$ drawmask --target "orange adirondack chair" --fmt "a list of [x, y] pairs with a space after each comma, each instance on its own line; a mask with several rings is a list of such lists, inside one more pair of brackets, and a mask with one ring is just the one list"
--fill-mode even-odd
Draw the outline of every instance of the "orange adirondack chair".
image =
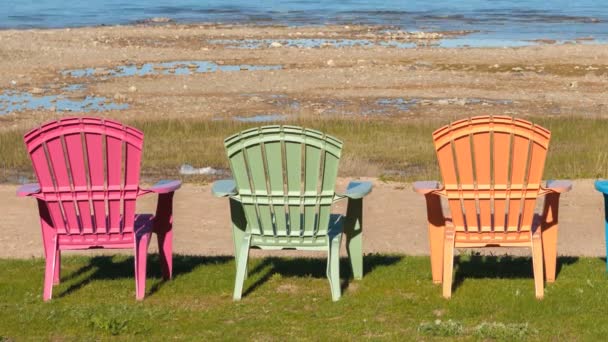
[[[433, 282], [443, 284], [443, 297], [451, 298], [454, 248], [505, 247], [530, 247], [532, 251], [536, 298], [541, 299], [544, 293], [543, 274], [543, 259], [546, 281], [551, 282], [555, 281], [559, 194], [570, 190], [573, 185], [568, 181], [548, 181], [546, 188], [540, 184], [551, 133], [544, 128], [524, 120], [503, 116], [480, 116], [454, 122], [435, 131], [433, 137], [443, 181], [442, 187], [436, 182], [416, 182], [413, 189], [426, 197]], [[545, 196], [544, 209], [541, 215], [534, 213], [537, 198]], [[444, 216], [441, 204], [441, 197], [447, 200], [451, 217]]]

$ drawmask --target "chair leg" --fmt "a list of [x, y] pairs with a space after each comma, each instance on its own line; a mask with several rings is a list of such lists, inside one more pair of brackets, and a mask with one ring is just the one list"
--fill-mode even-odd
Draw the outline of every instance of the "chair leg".
[[544, 209], [543, 211], [544, 221], [541, 226], [542, 230], [542, 240], [545, 278], [548, 283], [554, 282], [556, 277], [557, 246], [558, 232], [558, 220], [559, 194], [554, 193], [546, 195]]
[[454, 259], [454, 255], [455, 234], [452, 228], [448, 230], [446, 230], [444, 246], [444, 251], [443, 255], [444, 259], [443, 270], [443, 297], [448, 299], [451, 298], [452, 288], [453, 266]]
[[606, 221], [605, 226], [605, 235], [606, 253], [606, 272], [608, 272], [608, 221]]
[[172, 259], [172, 246], [173, 234], [172, 230], [170, 230], [165, 232], [157, 234], [158, 247], [163, 277], [166, 281], [172, 278], [172, 272], [173, 268]]
[[52, 248], [47, 248], [45, 258], [45, 275], [44, 279], [43, 300], [46, 301], [50, 300], [52, 298], [52, 294], [53, 286], [56, 270], [55, 271], [58, 250], [56, 244], [53, 244]]
[[[234, 248], [235, 262], [237, 270], [240, 264], [240, 255], [243, 249], [242, 246], [244, 240], [245, 242], [246, 231], [242, 230], [237, 226], [233, 225], [233, 238]], [[248, 279], [248, 266], [246, 263], [245, 268], [244, 279]], [[249, 248], [247, 248], [246, 253], [249, 254]]]
[[346, 237], [346, 246], [354, 279], [362, 279], [363, 275], [363, 263], [362, 240], [362, 221], [363, 199], [348, 199], [347, 211], [344, 226], [344, 233]]
[[605, 223], [605, 240], [606, 246], [605, 244], [606, 250], [606, 272], [608, 272], [608, 194], [604, 194], [604, 203], [605, 209], [604, 207]]
[[149, 235], [145, 234], [138, 238], [137, 239], [135, 247], [135, 272], [136, 294], [136, 300], [143, 300], [145, 296], [146, 282], [147, 251], [148, 244], [149, 240]]
[[55, 259], [54, 273], [53, 284], [56, 285], [60, 284], [61, 270], [61, 251], [57, 249]]
[[328, 249], [327, 272], [327, 277], [329, 281], [333, 301], [338, 301], [341, 296], [340, 271], [339, 264], [339, 253], [340, 249], [341, 235], [333, 237], [329, 243]]
[[443, 269], [443, 259], [445, 235], [445, 219], [442, 212], [441, 199], [438, 195], [432, 194], [427, 194], [425, 197], [427, 206], [428, 236], [430, 247], [430, 256], [432, 276], [433, 283], [438, 284], [442, 283]]
[[[239, 256], [241, 249], [241, 244], [244, 239], [246, 235], [246, 231], [247, 223], [244, 211], [241, 203], [233, 199], [230, 199], [230, 208], [232, 225], [235, 262], [237, 269], [239, 264]], [[246, 265], [245, 274], [245, 280], [248, 276], [248, 268]]]
[[535, 294], [537, 299], [542, 299], [544, 295], [544, 283], [543, 260], [543, 243], [541, 237], [535, 233], [532, 239], [532, 250], [533, 264], [533, 268], [535, 287]]
[[246, 273], [249, 253], [250, 242], [251, 236], [247, 234], [243, 239], [240, 245], [240, 250], [238, 253], [237, 268], [234, 291], [233, 296], [233, 300], [237, 301], [241, 299], [244, 282], [246, 277]]

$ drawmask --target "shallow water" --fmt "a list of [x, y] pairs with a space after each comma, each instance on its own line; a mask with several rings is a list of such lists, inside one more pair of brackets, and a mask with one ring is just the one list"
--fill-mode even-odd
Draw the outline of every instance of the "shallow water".
[[283, 67], [280, 65], [219, 65], [210, 61], [174, 61], [176, 62], [148, 63], [138, 66], [133, 64], [118, 66], [114, 68], [90, 68], [66, 70], [62, 71], [62, 74], [77, 78], [84, 77], [123, 77], [153, 75], [189, 75], [195, 73], [205, 73], [221, 71], [225, 72], [238, 71], [275, 70], [279, 70]]
[[6, 91], [0, 94], [0, 115], [26, 110], [37, 110], [41, 109], [50, 110], [54, 110], [60, 112], [88, 112], [97, 111], [120, 110], [127, 109], [129, 105], [114, 103], [104, 97], [87, 96], [82, 99], [72, 99], [63, 95], [44, 95], [40, 96], [34, 95], [28, 92]]
[[227, 48], [244, 49], [251, 49], [268, 48], [273, 47], [272, 43], [278, 43], [282, 46], [298, 48], [315, 48], [330, 47], [334, 48], [353, 47], [367, 47], [380, 46], [402, 48], [411, 48], [417, 45], [413, 43], [397, 41], [380, 41], [376, 42], [365, 39], [330, 39], [308, 38], [301, 38], [299, 39], [245, 39], [243, 40], [229, 39], [220, 40], [216, 39], [207, 41], [207, 43], [214, 45], [221, 45]]
[[5, 1], [0, 12], [0, 28], [38, 28], [130, 24], [152, 17], [167, 17], [181, 23], [206, 22], [302, 25], [347, 24], [352, 23], [390, 25], [410, 31], [480, 30], [467, 37], [467, 42], [456, 39], [444, 40], [455, 42], [445, 46], [517, 46], [528, 40], [547, 39], [566, 41], [582, 37], [594, 37], [596, 41], [608, 42], [608, 7], [604, 1], [594, 0], [527, 0], [465, 0], [461, 1], [439, 0], [434, 1], [422, 0], [395, 1], [373, 0], [299, 0], [277, 1], [211, 0], [204, 1], [188, 0], [160, 0], [152, 2], [145, 0], [94, 0], [85, 2], [74, 0], [39, 0], [35, 1]]
[[253, 122], [257, 123], [266, 122], [283, 121], [287, 119], [288, 117], [287, 115], [279, 114], [263, 114], [259, 115], [251, 116], [244, 117], [246, 116], [234, 116], [233, 119], [237, 121], [244, 122]]

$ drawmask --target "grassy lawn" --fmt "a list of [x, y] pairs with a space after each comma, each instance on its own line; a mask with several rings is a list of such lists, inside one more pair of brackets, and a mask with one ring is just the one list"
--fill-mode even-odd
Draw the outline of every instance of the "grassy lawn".
[[[358, 120], [346, 119], [303, 119], [295, 121], [280, 122], [318, 129], [342, 139], [346, 143], [339, 171], [344, 176], [375, 176], [396, 180], [408, 181], [428, 179], [438, 179], [439, 174], [431, 137], [431, 132], [449, 121], [417, 121], [393, 119]], [[125, 122], [145, 132], [145, 144], [143, 166], [144, 175], [155, 179], [159, 177], [178, 177], [179, 166], [187, 162], [197, 167], [210, 166], [224, 169], [228, 167], [223, 148], [223, 139], [228, 136], [244, 129], [256, 126], [256, 124], [224, 120], [220, 121], [197, 119], [168, 119], [155, 121], [135, 120]], [[608, 153], [605, 148], [605, 134], [608, 130], [608, 120], [578, 117], [530, 118], [528, 119], [551, 130], [553, 133], [544, 178], [564, 178], [568, 179], [608, 177]], [[22, 141], [23, 131], [13, 129], [0, 131], [0, 181], [7, 181], [10, 175], [17, 173], [31, 174], [31, 166]], [[185, 181], [198, 179], [186, 176]]]
[[229, 257], [176, 256], [175, 260], [175, 279], [169, 282], [162, 282], [156, 266], [157, 256], [150, 257], [147, 298], [141, 303], [134, 300], [133, 260], [130, 256], [66, 257], [63, 262], [62, 283], [54, 288], [54, 300], [44, 304], [41, 299], [44, 263], [41, 259], [19, 260], [0, 260], [0, 340], [86, 340], [90, 339], [161, 340], [169, 338], [196, 340], [256, 340], [327, 339], [446, 340], [456, 337], [462, 340], [604, 340], [608, 333], [608, 285], [604, 261], [596, 258], [561, 258], [557, 283], [547, 285], [545, 299], [538, 302], [534, 297], [531, 260], [527, 258], [465, 256], [460, 258], [455, 273], [455, 289], [452, 300], [443, 300], [440, 287], [431, 283], [428, 258], [396, 255], [369, 255], [365, 257], [366, 274], [362, 281], [346, 281], [349, 274], [346, 260], [341, 260], [344, 297], [333, 304], [324, 272], [324, 259], [265, 258], [252, 260], [243, 300], [235, 304], [231, 299], [235, 262]]

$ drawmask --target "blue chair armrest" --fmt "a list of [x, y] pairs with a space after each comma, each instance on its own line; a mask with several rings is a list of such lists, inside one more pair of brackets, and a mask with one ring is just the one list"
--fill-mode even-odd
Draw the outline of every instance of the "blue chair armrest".
[[595, 189], [605, 194], [608, 194], [608, 180], [596, 180], [595, 183]]
[[235, 181], [231, 179], [225, 180], [219, 180], [213, 183], [212, 188], [212, 194], [217, 197], [224, 197], [233, 196], [238, 194], [236, 185]]
[[16, 193], [18, 197], [22, 197], [31, 196], [40, 193], [41, 191], [40, 185], [37, 183], [29, 183], [31, 184], [26, 184], [22, 185], [18, 188]]
[[439, 184], [439, 182], [435, 181], [418, 181], [413, 183], [413, 190], [418, 193], [421, 194], [426, 195], [440, 189]]
[[159, 181], [151, 187], [146, 189], [142, 187], [139, 192], [138, 196], [144, 195], [149, 193], [164, 194], [170, 193], [175, 191], [181, 187], [182, 182], [178, 180], [163, 180]]
[[562, 193], [567, 192], [571, 190], [573, 185], [571, 180], [547, 180], [545, 189], [549, 190], [555, 193]]
[[342, 193], [336, 194], [341, 197], [346, 197], [350, 199], [360, 199], [364, 197], [372, 191], [372, 183], [368, 181], [351, 181], [348, 185], [346, 191]]

